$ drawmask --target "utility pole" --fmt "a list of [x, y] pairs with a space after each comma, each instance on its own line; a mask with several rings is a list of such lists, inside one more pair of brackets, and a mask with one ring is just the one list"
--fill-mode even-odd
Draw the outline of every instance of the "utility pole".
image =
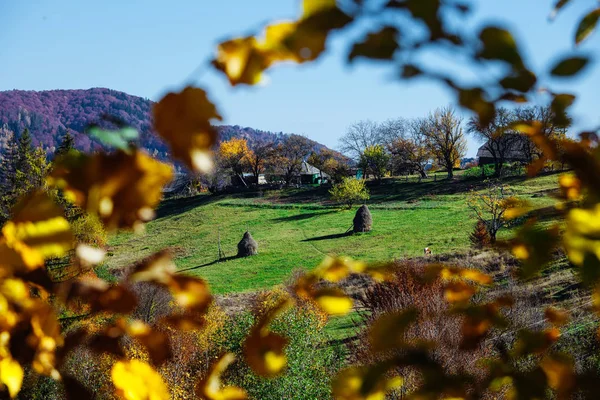
[[225, 258], [225, 254], [222, 249], [221, 245], [220, 230], [220, 226], [218, 226], [218, 259], [219, 261]]

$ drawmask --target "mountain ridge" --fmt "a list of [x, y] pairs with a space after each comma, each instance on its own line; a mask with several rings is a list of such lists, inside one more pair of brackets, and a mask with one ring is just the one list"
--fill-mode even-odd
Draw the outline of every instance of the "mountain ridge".
[[[86, 127], [94, 123], [104, 127], [111, 127], [104, 116], [114, 117], [139, 131], [139, 146], [145, 149], [158, 158], [167, 158], [168, 149], [164, 142], [154, 132], [152, 126], [151, 107], [155, 103], [146, 98], [107, 88], [91, 88], [89, 89], [59, 89], [39, 91], [14, 89], [0, 92], [0, 151], [14, 135], [18, 136], [25, 128], [29, 129], [35, 146], [42, 146], [48, 153], [52, 153], [58, 146], [67, 130], [74, 136], [76, 148], [88, 152], [103, 149], [105, 146], [85, 133]], [[247, 140], [251, 148], [259, 143], [270, 142], [279, 143], [291, 134], [280, 132], [273, 132], [235, 125], [216, 125], [221, 140], [228, 140], [234, 137], [243, 138]], [[311, 139], [316, 150], [327, 147]]]

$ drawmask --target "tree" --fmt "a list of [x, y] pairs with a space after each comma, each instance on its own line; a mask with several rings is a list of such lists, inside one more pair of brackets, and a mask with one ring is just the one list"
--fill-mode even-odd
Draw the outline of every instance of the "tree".
[[471, 192], [468, 197], [467, 202], [469, 206], [476, 216], [478, 220], [484, 223], [489, 235], [490, 243], [494, 244], [496, 241], [497, 232], [508, 223], [508, 219], [504, 216], [507, 210], [514, 207], [518, 201], [513, 196], [509, 187], [496, 182], [490, 182], [484, 190], [477, 192]]
[[273, 162], [282, 172], [286, 186], [289, 186], [295, 176], [299, 175], [302, 165], [302, 163], [310, 153], [313, 147], [312, 143], [304, 136], [292, 134], [282, 143], [275, 149], [274, 159]]
[[257, 184], [259, 179], [260, 174], [264, 171], [269, 159], [272, 155], [273, 143], [264, 143], [256, 146], [247, 156], [247, 161]]
[[413, 124], [414, 131], [410, 138], [400, 137], [389, 143], [387, 148], [390, 155], [390, 166], [393, 173], [398, 174], [417, 172], [422, 179], [427, 177], [426, 167], [431, 161], [433, 155], [423, 135], [419, 135], [419, 124], [417, 122]]
[[[533, 106], [529, 107], [522, 107], [518, 108], [513, 111], [513, 120], [530, 124], [536, 122], [540, 124], [540, 133], [545, 137], [553, 139], [565, 139], [567, 130], [571, 124], [571, 119], [569, 118], [565, 121], [561, 121], [557, 118], [555, 113], [550, 106]], [[535, 160], [543, 156], [543, 152], [528, 135], [522, 134], [518, 134], [519, 138], [518, 148], [521, 152], [523, 157], [526, 162], [531, 163]]]
[[453, 169], [465, 154], [467, 147], [467, 143], [463, 133], [462, 124], [462, 119], [456, 116], [454, 110], [450, 107], [438, 109], [417, 124], [418, 134], [423, 136], [424, 139], [438, 163], [447, 170], [448, 179], [453, 179]]
[[60, 144], [56, 150], [55, 153], [55, 158], [59, 156], [67, 153], [75, 148], [75, 146], [74, 139], [69, 130], [67, 130]]
[[502, 169], [507, 158], [522, 141], [522, 136], [511, 128], [515, 120], [514, 113], [505, 108], [498, 108], [494, 117], [488, 124], [484, 124], [477, 118], [471, 118], [468, 123], [467, 128], [468, 132], [474, 135], [484, 142], [483, 147], [492, 157], [494, 164], [494, 176], [497, 178], [501, 176]]
[[308, 163], [319, 169], [320, 175], [320, 183], [323, 184], [323, 171], [331, 176], [338, 163], [335, 157], [335, 153], [331, 150], [326, 148], [322, 148], [318, 152], [312, 151], [307, 160]]
[[367, 176], [368, 172], [372, 173], [378, 183], [380, 183], [388, 168], [390, 157], [386, 152], [382, 145], [375, 145], [373, 146], [368, 146], [361, 155], [359, 165], [363, 169], [365, 179]]
[[237, 175], [243, 184], [247, 187], [247, 185], [243, 177], [244, 167], [248, 165], [248, 160], [253, 157], [251, 150], [248, 147], [247, 141], [245, 139], [237, 138], [232, 138], [232, 139], [222, 142], [219, 147], [218, 156], [223, 168], [227, 168], [231, 169], [233, 173]]
[[377, 123], [369, 120], [365, 120], [363, 121], [359, 121], [351, 125], [343, 136], [339, 139], [340, 145], [340, 150], [344, 153], [357, 160], [359, 160], [361, 156], [367, 147], [380, 144], [381, 140], [381, 130]]
[[358, 179], [351, 177], [345, 177], [342, 181], [333, 185], [329, 192], [333, 201], [336, 202], [345, 204], [349, 210], [355, 203], [367, 201], [370, 197], [369, 192], [365, 184], [364, 179]]

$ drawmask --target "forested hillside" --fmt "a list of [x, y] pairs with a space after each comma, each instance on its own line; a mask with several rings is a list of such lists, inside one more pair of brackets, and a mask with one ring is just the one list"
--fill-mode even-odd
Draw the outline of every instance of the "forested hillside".
[[[102, 145], [85, 133], [86, 127], [94, 123], [108, 127], [109, 123], [104, 120], [106, 116], [114, 117], [140, 131], [140, 146], [161, 158], [166, 155], [167, 147], [152, 130], [151, 111], [153, 102], [147, 99], [127, 94], [119, 91], [103, 88], [93, 88], [85, 90], [66, 90], [32, 91], [16, 90], [0, 92], [0, 152], [4, 148], [4, 144], [16, 133], [17, 137], [26, 127], [31, 131], [34, 146], [41, 146], [49, 152], [53, 152], [68, 129], [74, 135], [76, 147], [81, 150], [90, 151], [102, 149]], [[221, 140], [228, 140], [234, 137], [245, 138], [251, 147], [261, 142], [280, 142], [288, 135], [281, 132], [277, 133], [258, 130], [253, 128], [227, 125], [221, 125], [219, 129]], [[314, 141], [315, 150], [325, 147]]]

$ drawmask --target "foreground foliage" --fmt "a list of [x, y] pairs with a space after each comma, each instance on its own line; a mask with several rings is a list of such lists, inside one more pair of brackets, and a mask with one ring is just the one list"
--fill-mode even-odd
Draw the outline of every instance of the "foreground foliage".
[[[213, 298], [205, 281], [176, 273], [169, 253], [161, 252], [137, 264], [113, 286], [94, 276], [53, 285], [44, 268], [45, 260], [63, 256], [75, 246], [72, 228], [47, 193], [35, 190], [24, 197], [2, 229], [0, 244], [1, 275], [0, 290], [0, 380], [12, 398], [18, 396], [26, 370], [61, 381], [67, 398], [92, 398], [87, 387], [69, 375], [65, 365], [66, 355], [79, 345], [107, 360], [114, 394], [127, 399], [166, 399], [170, 389], [156, 369], [173, 357], [169, 336], [162, 330], [168, 328], [183, 332], [202, 330]], [[456, 343], [437, 343], [422, 335], [411, 336], [412, 329], [432, 316], [414, 306], [386, 312], [373, 321], [368, 337], [372, 359], [338, 372], [331, 386], [336, 399], [381, 399], [389, 390], [396, 390], [413, 375], [419, 376], [407, 388], [407, 395], [416, 398], [480, 398], [491, 392], [511, 398], [544, 398], [550, 390], [556, 397], [566, 398], [576, 393], [589, 397], [598, 393], [599, 377], [576, 370], [570, 353], [553, 351], [569, 314], [552, 308], [545, 310], [546, 326], [541, 329], [522, 329], [510, 349], [500, 349], [475, 371], [448, 368], [435, 353], [443, 344], [474, 352], [496, 330], [511, 326], [504, 312], [514, 305], [513, 297], [503, 294], [481, 299], [482, 288], [492, 286], [493, 278], [480, 270], [434, 264], [415, 272], [412, 281], [431, 286], [445, 297], [445, 307], [434, 312], [461, 319]], [[220, 43], [213, 65], [227, 76], [232, 85], [258, 83], [264, 70], [284, 61], [301, 63], [316, 60], [325, 49], [329, 33], [359, 24], [365, 16], [404, 15], [401, 26], [384, 26], [353, 45], [348, 59], [360, 57], [383, 60], [399, 60], [404, 79], [422, 75], [438, 80], [454, 91], [460, 104], [476, 113], [480, 125], [490, 124], [496, 113], [496, 103], [501, 101], [524, 102], [534, 95], [539, 80], [526, 64], [512, 35], [502, 27], [485, 26], [474, 41], [453, 30], [448, 15], [461, 16], [469, 10], [463, 3], [440, 1], [345, 2], [305, 0], [299, 20], [268, 25], [264, 37], [249, 36]], [[543, 270], [551, 251], [562, 244], [585, 286], [593, 292], [592, 305], [597, 312], [600, 283], [600, 173], [600, 152], [596, 132], [583, 132], [577, 143], [543, 135], [541, 121], [518, 121], [512, 128], [529, 136], [542, 153], [528, 169], [534, 175], [549, 159], [567, 163], [574, 171], [560, 180], [560, 207], [567, 225], [563, 238], [555, 227], [538, 226], [533, 218], [514, 239], [502, 244], [523, 261], [519, 273], [524, 279]], [[57, 161], [47, 184], [64, 192], [65, 198], [100, 219], [111, 232], [120, 228], [141, 230], [161, 198], [161, 189], [172, 177], [171, 167], [126, 144], [123, 128], [117, 151], [92, 155], [67, 153]], [[290, 295], [280, 297], [259, 313], [242, 342], [243, 361], [258, 377], [275, 378], [294, 366], [285, 351], [293, 340], [277, 329], [276, 321], [294, 304], [308, 304], [327, 315], [344, 315], [352, 309], [353, 301], [339, 287], [340, 281], [360, 273], [377, 282], [396, 279], [390, 264], [369, 264], [342, 258], [327, 258], [317, 269], [296, 278]], [[169, 145], [173, 156], [195, 171], [209, 170], [212, 164], [210, 149], [216, 142], [216, 132], [210, 121], [222, 119], [203, 89], [189, 86], [178, 93], [168, 93], [154, 108], [155, 129]], [[447, 71], [432, 70], [408, 62], [414, 58], [394, 55], [439, 46], [447, 47], [482, 68], [493, 63], [504, 63], [506, 75], [483, 86], [463, 86]], [[222, 381], [236, 355], [226, 352], [202, 376], [194, 377], [196, 394], [207, 399], [242, 399], [260, 385], [230, 386]], [[172, 307], [149, 324], [133, 313], [145, 291], [137, 293], [133, 288], [142, 283], [169, 293]], [[91, 317], [106, 317], [98, 329], [82, 328], [65, 335], [50, 301], [86, 309]], [[574, 95], [548, 91], [555, 123], [564, 125]], [[585, 57], [571, 55], [550, 69], [552, 76], [575, 76], [588, 61]], [[101, 261], [103, 249], [77, 245], [75, 262], [83, 267]], [[576, 43], [585, 40], [598, 22], [598, 9], [583, 17], [577, 29]], [[301, 139], [290, 150], [288, 170], [297, 169], [296, 154], [309, 155]], [[146, 358], [129, 354], [122, 344], [129, 339], [141, 346]], [[443, 158], [449, 174], [459, 147]], [[445, 130], [452, 143], [458, 126], [448, 121]], [[418, 25], [423, 36], [399, 34]], [[560, 0], [557, 9], [568, 3]], [[515, 210], [511, 217], [523, 216]]]

